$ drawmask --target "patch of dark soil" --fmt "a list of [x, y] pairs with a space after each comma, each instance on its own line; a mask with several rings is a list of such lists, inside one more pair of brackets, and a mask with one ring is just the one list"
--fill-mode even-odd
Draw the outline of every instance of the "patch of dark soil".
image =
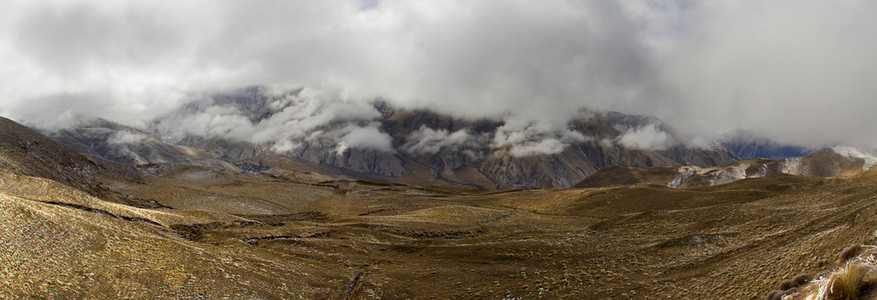
[[663, 248], [679, 246], [690, 246], [719, 241], [723, 240], [729, 237], [734, 236], [734, 234], [695, 234], [684, 237], [671, 239], [661, 243], [654, 246], [658, 248]]
[[176, 224], [169, 226], [172, 230], [176, 231], [179, 236], [186, 239], [195, 241], [199, 238], [202, 231], [215, 229], [223, 227], [224, 224], [220, 222], [212, 222], [210, 223], [184, 224]]
[[477, 236], [477, 233], [484, 230], [480, 228], [475, 230], [450, 230], [440, 231], [420, 229], [414, 229], [383, 225], [363, 224], [356, 227], [361, 227], [378, 230], [391, 233], [392, 234], [416, 238], [435, 239], [451, 239], [472, 238]]
[[51, 201], [39, 201], [43, 203], [55, 205], [68, 207], [88, 212], [95, 213], [128, 221], [139, 222], [146, 223], [158, 226], [164, 226], [156, 222], [148, 219], [138, 217], [120, 216], [111, 213], [107, 211], [95, 208], [85, 206], [77, 204], [59, 202]]
[[345, 293], [345, 297], [349, 297], [351, 294], [356, 288], [363, 274], [363, 272], [361, 272], [354, 276], [354, 277], [351, 281], [347, 286]]
[[372, 215], [388, 211], [389, 210], [385, 208], [381, 208], [381, 209], [374, 210], [367, 212], [359, 214], [359, 216], [363, 216]]
[[[155, 200], [136, 197], [129, 194], [119, 192], [115, 191], [109, 191], [104, 193], [101, 199], [109, 201], [127, 205], [132, 206], [139, 208], [154, 209], [174, 209], [174, 208], [160, 203]], [[136, 182], [135, 183], [142, 184], [144, 183]]]
[[247, 238], [242, 240], [244, 242], [251, 245], [255, 245], [262, 241], [266, 241], [288, 239], [315, 238], [324, 238], [329, 237], [330, 233], [329, 231], [324, 231], [322, 232], [317, 232], [312, 234], [306, 235], [277, 235], [258, 237]]
[[189, 240], [196, 241], [200, 239], [202, 232], [216, 229], [239, 228], [250, 226], [264, 225], [263, 223], [255, 221], [243, 221], [239, 220], [229, 223], [218, 222], [187, 224], [175, 224], [170, 226], [171, 229], [175, 231], [181, 237]]
[[306, 221], [317, 222], [328, 222], [334, 220], [324, 213], [309, 211], [305, 212], [290, 214], [266, 215], [238, 215], [238, 216], [260, 222], [264, 224], [275, 226], [283, 225], [284, 222]]
[[609, 228], [625, 218], [624, 216], [616, 216], [605, 220], [601, 221], [594, 224], [588, 227], [588, 230], [597, 231], [604, 231], [609, 229]]

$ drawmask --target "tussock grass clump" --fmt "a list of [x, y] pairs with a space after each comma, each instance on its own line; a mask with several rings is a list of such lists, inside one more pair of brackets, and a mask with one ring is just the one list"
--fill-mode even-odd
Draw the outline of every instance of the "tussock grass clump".
[[867, 263], [859, 261], [854, 261], [835, 271], [829, 275], [815, 282], [807, 288], [804, 294], [807, 295], [804, 299], [824, 300], [848, 300], [861, 299], [870, 293], [877, 283], [877, 268]]
[[826, 269], [817, 273], [813, 276], [813, 280], [818, 280], [830, 274], [831, 272], [831, 270], [830, 269]]

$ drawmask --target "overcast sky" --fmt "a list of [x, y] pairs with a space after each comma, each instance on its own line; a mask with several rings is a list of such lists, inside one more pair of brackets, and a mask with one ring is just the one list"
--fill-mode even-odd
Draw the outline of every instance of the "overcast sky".
[[258, 85], [295, 87], [320, 86], [340, 89], [345, 101], [370, 101], [379, 95], [398, 105], [429, 108], [464, 117], [503, 116], [561, 123], [582, 108], [654, 115], [681, 131], [707, 140], [737, 128], [749, 129], [779, 141], [811, 146], [829, 143], [877, 143], [877, 1], [744, 0], [724, 1], [564, 1], [560, 0], [430, 1], [215, 1], [130, 1], [70, 0], [56, 1], [6, 0], [0, 13], [0, 114], [31, 124], [64, 126], [80, 118], [102, 117], [131, 125], [167, 113], [200, 92]]

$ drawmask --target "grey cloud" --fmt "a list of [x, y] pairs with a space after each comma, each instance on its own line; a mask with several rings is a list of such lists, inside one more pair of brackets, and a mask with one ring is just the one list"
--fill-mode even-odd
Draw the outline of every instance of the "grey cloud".
[[877, 21], [872, 17], [877, 10], [877, 3], [870, 1], [781, 1], [720, 1], [696, 2], [671, 21], [687, 24], [685, 34], [666, 34], [672, 42], [661, 61], [659, 80], [668, 105], [677, 111], [660, 116], [669, 122], [702, 136], [713, 136], [739, 128], [756, 131], [776, 141], [816, 147], [828, 143], [853, 143], [862, 142], [877, 144], [877, 135], [873, 134], [871, 114], [877, 110], [877, 85], [873, 85], [873, 78], [877, 78], [877, 62], [872, 55], [877, 49]]
[[[377, 96], [405, 108], [428, 108], [462, 117], [516, 118], [523, 120], [498, 132], [493, 144], [521, 155], [537, 152], [555, 153], [578, 138], [561, 127], [539, 128], [547, 123], [563, 124], [581, 108], [655, 115], [686, 136], [687, 143], [704, 144], [737, 127], [758, 132], [778, 141], [813, 146], [829, 143], [877, 143], [872, 127], [877, 91], [877, 63], [871, 54], [877, 52], [877, 3], [870, 1], [623, 1], [392, 1], [95, 1], [36, 1], [12, 0], [0, 12], [0, 77], [1, 113], [18, 120], [50, 127], [67, 126], [78, 119], [100, 116], [134, 126], [164, 115], [207, 92], [252, 85], [300, 87], [340, 91], [343, 101], [293, 104], [314, 114], [302, 116], [295, 110], [278, 112], [275, 119], [254, 123], [233, 110], [196, 113], [196, 123], [179, 129], [207, 135], [218, 134], [261, 141], [275, 140], [279, 148], [295, 147], [288, 137], [332, 140], [367, 146], [359, 137], [374, 135], [368, 122], [375, 113], [367, 104]], [[366, 129], [332, 133], [319, 128], [326, 123], [347, 122]], [[531, 135], [522, 137], [515, 129]], [[368, 146], [382, 148], [383, 142]]]
[[[21, 19], [3, 39], [18, 47], [3, 58], [29, 57], [29, 61], [18, 70], [45, 69], [59, 76], [54, 82], [33, 76], [29, 85], [47, 84], [50, 89], [67, 90], [73, 84], [110, 90], [118, 101], [157, 104], [157, 99], [178, 96], [187, 92], [256, 84], [301, 86], [319, 83], [336, 84], [366, 100], [380, 95], [403, 106], [429, 106], [442, 112], [475, 117], [500, 115], [506, 112], [531, 114], [535, 117], [568, 117], [570, 110], [584, 105], [603, 106], [628, 93], [644, 75], [644, 56], [633, 37], [636, 32], [617, 4], [600, 2], [574, 3], [554, 0], [536, 5], [529, 1], [441, 2], [383, 1], [371, 9], [361, 11], [358, 1], [239, 2], [233, 1], [192, 2], [184, 7], [174, 2], [107, 4], [97, 1], [79, 1], [72, 4], [14, 2], [10, 14], [21, 13]], [[124, 99], [131, 93], [143, 94], [150, 89], [155, 95], [135, 100]], [[136, 116], [154, 116], [158, 113], [139, 111], [127, 113]], [[42, 93], [30, 90], [19, 97], [33, 97]], [[75, 110], [73, 105], [57, 109]]]
[[[4, 103], [11, 106], [0, 108], [0, 113], [11, 113], [13, 118], [17, 118], [30, 124], [37, 124], [47, 128], [53, 128], [75, 124], [95, 118], [101, 117], [100, 113], [117, 108], [116, 104], [108, 94], [99, 92], [91, 93], [68, 93], [50, 94], [20, 102], [16, 99], [6, 99]], [[72, 102], [78, 105], [75, 110], [72, 109], [57, 111], [58, 107], [71, 107]]]
[[55, 5], [48, 5], [27, 10], [22, 20], [18, 25], [19, 31], [12, 39], [13, 45], [20, 47], [20, 50], [42, 66], [65, 75], [78, 76], [92, 64], [148, 65], [158, 63], [176, 56], [176, 47], [163, 47], [167, 45], [177, 45], [186, 41], [172, 28], [162, 23], [163, 13], [144, 6], [122, 7], [112, 4], [99, 8], [89, 4], [72, 2]]

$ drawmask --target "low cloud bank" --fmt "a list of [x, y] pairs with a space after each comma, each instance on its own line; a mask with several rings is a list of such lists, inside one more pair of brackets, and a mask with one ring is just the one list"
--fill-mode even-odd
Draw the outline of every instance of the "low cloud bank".
[[558, 154], [567, 148], [570, 144], [588, 141], [590, 139], [581, 134], [568, 128], [564, 122], [560, 124], [551, 122], [536, 122], [517, 116], [512, 116], [505, 119], [505, 124], [498, 128], [491, 143], [492, 147], [498, 149], [507, 148], [511, 155], [518, 157], [540, 154]]
[[[177, 142], [189, 136], [209, 138], [222, 138], [259, 144], [268, 144], [272, 150], [281, 153], [297, 150], [312, 145], [318, 145], [335, 148], [336, 153], [341, 154], [350, 148], [393, 151], [391, 137], [379, 129], [380, 123], [375, 120], [381, 116], [375, 108], [367, 103], [348, 99], [337, 89], [318, 89], [306, 88], [295, 92], [281, 91], [264, 91], [267, 95], [247, 98], [249, 102], [243, 101], [230, 101], [226, 98], [234, 98], [235, 94], [205, 96], [205, 98], [188, 104], [184, 109], [160, 118], [152, 126], [161, 136], [173, 142]], [[246, 98], [247, 94], [238, 96]]]

